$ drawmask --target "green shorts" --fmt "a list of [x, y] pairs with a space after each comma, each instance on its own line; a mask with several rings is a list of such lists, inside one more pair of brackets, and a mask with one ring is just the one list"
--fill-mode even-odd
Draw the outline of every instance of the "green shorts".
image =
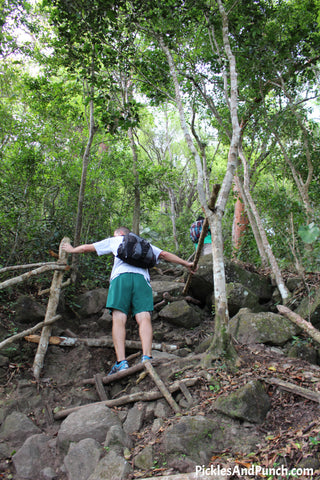
[[131, 311], [132, 315], [143, 312], [149, 312], [153, 311], [153, 301], [152, 288], [143, 275], [135, 273], [123, 273], [112, 280], [109, 289], [106, 307], [110, 309], [115, 309], [127, 314]]

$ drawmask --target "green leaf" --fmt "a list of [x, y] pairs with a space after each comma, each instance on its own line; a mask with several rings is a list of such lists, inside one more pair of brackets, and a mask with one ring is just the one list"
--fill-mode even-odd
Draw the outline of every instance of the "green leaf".
[[298, 233], [303, 242], [310, 244], [314, 243], [318, 238], [320, 235], [320, 229], [313, 223], [310, 224], [306, 226], [301, 226], [298, 231]]

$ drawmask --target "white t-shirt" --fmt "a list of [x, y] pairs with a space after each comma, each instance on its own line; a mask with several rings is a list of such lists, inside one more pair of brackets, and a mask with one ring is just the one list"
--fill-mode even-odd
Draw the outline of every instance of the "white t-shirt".
[[[149, 271], [150, 270], [133, 266], [123, 261], [117, 257], [117, 251], [119, 246], [123, 239], [123, 236], [114, 236], [95, 243], [93, 243], [96, 251], [99, 256], [112, 253], [114, 256], [114, 262], [113, 267], [111, 272], [110, 281], [119, 275], [123, 273], [135, 273], [142, 274], [146, 279], [149, 283], [150, 279]], [[152, 248], [155, 255], [158, 263], [158, 259], [160, 254], [162, 250], [152, 245]]]

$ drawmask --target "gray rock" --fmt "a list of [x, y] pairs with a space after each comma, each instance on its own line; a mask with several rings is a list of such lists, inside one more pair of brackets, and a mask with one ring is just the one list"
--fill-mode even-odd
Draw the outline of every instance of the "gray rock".
[[180, 282], [172, 281], [172, 279], [168, 279], [167, 281], [163, 280], [155, 280], [151, 281], [151, 283], [153, 294], [154, 303], [156, 303], [162, 300], [163, 298], [163, 293], [167, 292], [171, 295], [173, 296], [177, 296], [181, 295], [184, 288], [184, 284]]
[[230, 317], [232, 317], [242, 308], [248, 308], [255, 312], [261, 312], [261, 307], [259, 303], [259, 297], [249, 289], [241, 284], [233, 282], [226, 285], [227, 296], [228, 302], [228, 308]]
[[16, 447], [21, 446], [27, 438], [33, 435], [41, 433], [41, 431], [25, 414], [18, 412], [13, 412], [6, 417], [0, 429], [0, 440], [11, 443]]
[[264, 420], [270, 408], [270, 399], [261, 383], [257, 381], [252, 381], [230, 394], [226, 397], [219, 397], [214, 404], [214, 409], [225, 414], [229, 417], [253, 423], [262, 423]]
[[138, 432], [142, 426], [145, 416], [145, 412], [146, 408], [145, 404], [135, 404], [129, 411], [126, 419], [123, 425], [123, 430], [124, 428], [125, 433], [129, 434], [129, 435], [135, 432]]
[[104, 444], [105, 447], [110, 447], [111, 449], [116, 450], [119, 454], [123, 452], [124, 448], [132, 448], [132, 442], [130, 437], [128, 436], [120, 425], [113, 425], [109, 430], [106, 437]]
[[113, 451], [110, 451], [105, 457], [101, 459], [96, 468], [94, 472], [90, 476], [87, 480], [127, 480], [128, 476], [132, 471], [132, 468], [128, 462], [124, 458]]
[[180, 326], [187, 328], [198, 326], [201, 322], [201, 315], [198, 309], [192, 307], [184, 300], [180, 300], [171, 303], [165, 306], [159, 313], [160, 318], [169, 322], [175, 325]]
[[238, 341], [243, 344], [262, 343], [274, 345], [282, 345], [298, 333], [298, 328], [289, 320], [280, 315], [269, 312], [261, 313], [253, 313], [250, 309], [244, 308], [239, 311], [237, 315], [230, 319], [229, 328], [231, 335]]
[[77, 306], [77, 310], [79, 314], [83, 317], [92, 315], [97, 313], [101, 311], [105, 307], [107, 298], [107, 290], [103, 288], [98, 288], [87, 292], [81, 295], [75, 299], [75, 303]]
[[139, 454], [135, 456], [134, 461], [135, 466], [143, 470], [147, 470], [152, 468], [154, 459], [152, 445], [147, 445]]
[[12, 458], [14, 466], [19, 477], [33, 480], [40, 477], [40, 472], [44, 467], [49, 466], [51, 460], [50, 457], [50, 451], [48, 444], [50, 438], [44, 434], [31, 435], [24, 443], [20, 449], [14, 454]]
[[24, 295], [19, 297], [17, 301], [13, 307], [15, 311], [15, 321], [23, 323], [29, 323], [38, 322], [44, 319], [46, 311], [46, 307], [43, 305], [37, 302], [31, 297]]
[[68, 480], [87, 480], [89, 476], [93, 473], [102, 455], [102, 450], [100, 444], [92, 438], [86, 438], [75, 444], [71, 444], [68, 453], [64, 459], [64, 463], [68, 476]]
[[198, 464], [207, 463], [214, 452], [222, 451], [227, 448], [233, 452], [245, 454], [253, 451], [262, 440], [254, 426], [249, 425], [245, 427], [238, 422], [221, 414], [217, 413], [216, 414], [204, 417], [199, 415], [182, 417], [180, 421], [167, 429], [163, 438], [163, 446], [168, 455], [171, 455], [176, 457], [180, 454], [185, 455]]
[[120, 421], [110, 408], [103, 405], [90, 405], [81, 409], [72, 413], [63, 421], [59, 430], [57, 439], [59, 448], [63, 451], [67, 452], [71, 442], [78, 442], [86, 438], [92, 438], [98, 442], [102, 443], [105, 439], [108, 431], [114, 425], [120, 425]]

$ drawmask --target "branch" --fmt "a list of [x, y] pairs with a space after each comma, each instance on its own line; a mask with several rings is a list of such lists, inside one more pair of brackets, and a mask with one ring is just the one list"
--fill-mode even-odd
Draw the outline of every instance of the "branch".
[[41, 267], [34, 270], [32, 270], [19, 276], [0, 283], [0, 290], [5, 288], [22, 282], [29, 279], [30, 277], [52, 270], [63, 271], [68, 270], [69, 267], [65, 264], [61, 264], [56, 263], [52, 264], [47, 264]]
[[[54, 336], [50, 336], [49, 343], [54, 345], [58, 345], [62, 347], [70, 347], [77, 346], [83, 344], [89, 347], [113, 347], [113, 342], [112, 337], [108, 337], [106, 336], [98, 338], [82, 338], [74, 337]], [[163, 343], [152, 343], [152, 349], [155, 350], [170, 352], [177, 350], [179, 348], [178, 345], [167, 345]], [[127, 348], [137, 349], [141, 349], [141, 341], [126, 340], [125, 344]], [[39, 343], [40, 339], [40, 335], [29, 335], [24, 339], [33, 343]]]
[[[109, 407], [120, 406], [128, 403], [144, 401], [151, 401], [156, 400], [163, 397], [162, 393], [158, 390], [153, 390], [148, 392], [138, 392], [123, 396], [117, 399], [109, 400], [100, 402], [96, 402], [63, 410], [59, 411], [54, 414], [54, 419], [57, 420], [67, 417], [70, 414], [81, 409], [89, 406], [93, 406], [104, 405]], [[183, 383], [189, 387], [195, 385], [199, 378], [189, 378], [179, 381], [175, 382], [168, 387], [170, 393], [173, 393], [180, 389], [180, 385]], [[116, 374], [111, 376], [114, 377]], [[143, 369], [143, 364], [141, 364]]]
[[299, 315], [295, 313], [288, 308], [282, 305], [278, 305], [277, 307], [279, 312], [285, 316], [299, 327], [308, 333], [308, 335], [312, 338], [318, 343], [320, 344], [320, 331], [315, 328], [312, 324], [304, 319]]
[[30, 328], [10, 337], [6, 339], [0, 343], [0, 350], [9, 344], [10, 344], [19, 339], [31, 334], [39, 329], [45, 325], [47, 325], [51, 324], [55, 322], [61, 318], [61, 315], [56, 315], [48, 321], [44, 321], [39, 323], [33, 327]]

